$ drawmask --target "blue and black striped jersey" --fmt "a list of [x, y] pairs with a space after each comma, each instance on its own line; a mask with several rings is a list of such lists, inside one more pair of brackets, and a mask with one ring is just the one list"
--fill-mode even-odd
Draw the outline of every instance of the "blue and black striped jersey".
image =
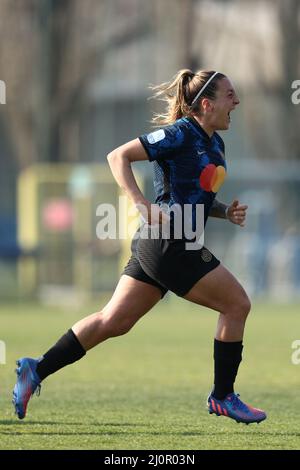
[[216, 132], [210, 138], [203, 129], [193, 117], [180, 118], [173, 124], [162, 128], [149, 134], [144, 134], [139, 138], [148, 155], [149, 160], [154, 163], [154, 186], [156, 194], [156, 203], [160, 204], [164, 203], [169, 205], [178, 204], [182, 207], [186, 204], [191, 204], [193, 211], [193, 230], [195, 226], [194, 216], [196, 204], [204, 204], [204, 226], [207, 220], [214, 199], [226, 176], [225, 147], [222, 139]]

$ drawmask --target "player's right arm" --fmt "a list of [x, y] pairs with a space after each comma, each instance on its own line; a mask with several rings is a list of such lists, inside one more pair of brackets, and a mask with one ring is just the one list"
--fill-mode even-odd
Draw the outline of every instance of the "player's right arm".
[[143, 205], [151, 204], [145, 198], [138, 186], [131, 167], [132, 162], [139, 161], [148, 160], [147, 154], [139, 139], [137, 138], [117, 148], [108, 154], [107, 159], [113, 175], [119, 186], [123, 189], [133, 202], [135, 204], [145, 204]]
[[[144, 196], [137, 183], [132, 170], [131, 164], [136, 161], [140, 161], [149, 160], [148, 156], [143, 146], [138, 138], [136, 138], [110, 152], [107, 156], [107, 159], [113, 175], [117, 183], [134, 203], [144, 219], [153, 224], [160, 222], [164, 219], [164, 215], [159, 208], [159, 206], [151, 204]], [[150, 213], [153, 219], [151, 220]]]

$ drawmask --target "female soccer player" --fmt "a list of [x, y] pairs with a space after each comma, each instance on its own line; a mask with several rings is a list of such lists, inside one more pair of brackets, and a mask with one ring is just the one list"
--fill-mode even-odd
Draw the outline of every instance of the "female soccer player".
[[[158, 130], [126, 143], [109, 154], [108, 161], [115, 179], [139, 209], [147, 223], [140, 231], [149, 235], [154, 225], [159, 228], [157, 237], [135, 237], [132, 244], [132, 255], [120, 279], [112, 298], [102, 310], [87, 317], [77, 323], [47, 352], [40, 359], [24, 358], [17, 360], [17, 382], [14, 388], [13, 397], [16, 413], [20, 419], [25, 417], [28, 402], [32, 394], [40, 389], [40, 384], [47, 376], [80, 359], [92, 348], [109, 338], [127, 333], [139, 319], [149, 311], [169, 290], [189, 301], [216, 310], [219, 314], [214, 344], [214, 386], [207, 403], [209, 413], [226, 416], [247, 424], [264, 420], [267, 416], [263, 411], [245, 404], [234, 391], [233, 387], [242, 355], [242, 342], [245, 322], [250, 309], [250, 302], [243, 288], [235, 278], [206, 247], [202, 247], [197, 236], [197, 208], [204, 207], [203, 220], [204, 226], [209, 215], [226, 219], [235, 224], [244, 226], [247, 207], [234, 200], [230, 206], [219, 202], [215, 197], [226, 175], [226, 166], [223, 141], [216, 131], [229, 129], [230, 114], [240, 102], [234, 88], [228, 77], [219, 72], [181, 70], [172, 81], [156, 87], [156, 97], [164, 99], [168, 105], [166, 114], [156, 116], [153, 121], [160, 126]], [[154, 163], [154, 183], [157, 197], [156, 204], [151, 206], [138, 187], [131, 168], [133, 162], [147, 160]], [[178, 224], [174, 217], [180, 213], [179, 221], [189, 230], [178, 237]], [[171, 230], [167, 237], [163, 237], [164, 228], [168, 222]], [[183, 211], [186, 205], [191, 208], [190, 214]], [[162, 207], [171, 209], [166, 212]]]

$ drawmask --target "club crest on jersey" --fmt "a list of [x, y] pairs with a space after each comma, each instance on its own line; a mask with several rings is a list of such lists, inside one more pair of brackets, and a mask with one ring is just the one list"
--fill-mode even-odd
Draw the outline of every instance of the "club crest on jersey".
[[210, 262], [212, 259], [212, 255], [208, 250], [204, 248], [202, 251], [201, 255], [201, 259], [202, 258], [204, 262]]

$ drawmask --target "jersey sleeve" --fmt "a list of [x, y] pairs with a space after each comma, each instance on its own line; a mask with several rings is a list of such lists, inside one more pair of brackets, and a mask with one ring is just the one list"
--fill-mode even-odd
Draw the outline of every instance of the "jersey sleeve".
[[145, 150], [147, 154], [150, 162], [151, 161], [167, 159], [174, 159], [178, 154], [179, 149], [182, 145], [184, 140], [184, 135], [181, 129], [175, 129], [174, 126], [168, 126], [147, 134], [140, 136], [139, 139]]

